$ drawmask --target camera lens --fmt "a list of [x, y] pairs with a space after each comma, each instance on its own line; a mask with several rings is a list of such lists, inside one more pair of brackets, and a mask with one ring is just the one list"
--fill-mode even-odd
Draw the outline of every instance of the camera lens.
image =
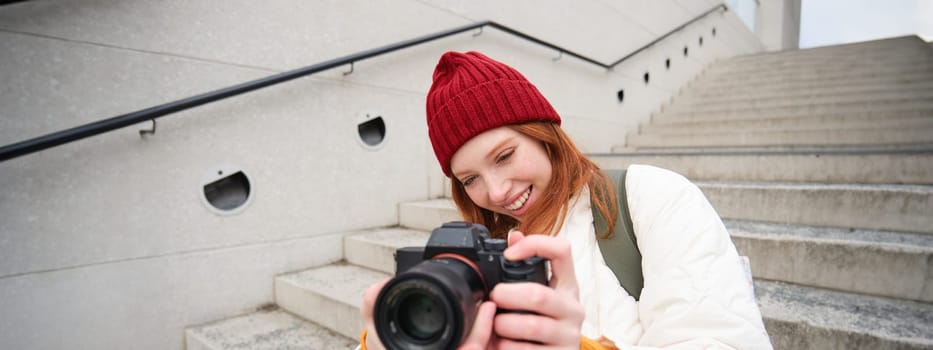
[[429, 340], [438, 336], [441, 332], [446, 321], [443, 307], [435, 296], [423, 293], [415, 292], [403, 298], [399, 304], [398, 319], [402, 332], [418, 340]]
[[455, 259], [443, 258], [423, 261], [396, 276], [385, 285], [376, 300], [374, 318], [377, 333], [384, 346], [388, 349], [452, 349], [460, 345], [472, 326], [481, 301], [485, 299], [485, 287], [479, 273], [466, 263]]

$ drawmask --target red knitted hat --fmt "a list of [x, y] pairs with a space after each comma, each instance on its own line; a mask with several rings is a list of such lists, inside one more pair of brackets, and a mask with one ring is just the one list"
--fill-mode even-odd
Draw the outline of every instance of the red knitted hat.
[[560, 124], [561, 120], [558, 114], [537, 88], [515, 69], [491, 59], [480, 53], [471, 51], [465, 53], [447, 52], [440, 58], [433, 75], [433, 83], [427, 95], [426, 107], [428, 132], [436, 156], [445, 175], [451, 177], [450, 160], [454, 153], [471, 138], [485, 131], [502, 126], [533, 121], [549, 121]]

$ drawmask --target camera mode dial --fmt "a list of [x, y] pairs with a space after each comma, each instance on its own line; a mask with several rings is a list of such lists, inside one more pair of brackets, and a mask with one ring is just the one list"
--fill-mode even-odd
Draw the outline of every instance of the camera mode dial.
[[483, 245], [486, 250], [499, 252], [504, 251], [507, 247], [507, 242], [502, 239], [498, 239], [490, 238], [483, 241]]

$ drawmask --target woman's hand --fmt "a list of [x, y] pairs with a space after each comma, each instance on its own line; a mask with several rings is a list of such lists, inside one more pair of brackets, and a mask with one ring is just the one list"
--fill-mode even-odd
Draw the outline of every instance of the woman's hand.
[[365, 348], [369, 350], [384, 350], [385, 348], [381, 343], [375, 329], [373, 314], [375, 302], [380, 291], [389, 279], [385, 279], [369, 286], [366, 290], [363, 297], [363, 303], [361, 307], [361, 315], [363, 319], [364, 325], [366, 331]]
[[[493, 319], [495, 315], [496, 305], [489, 300], [481, 304], [472, 328], [469, 334], [459, 349], [462, 350], [483, 350], [488, 348], [492, 339]], [[389, 280], [386, 279], [369, 286], [366, 290], [363, 297], [363, 304], [361, 308], [362, 316], [366, 330], [366, 349], [377, 350], [381, 350], [385, 349], [381, 343], [375, 328], [373, 315], [374, 307], [377, 298], [380, 291]]]
[[508, 260], [522, 260], [533, 256], [537, 256], [550, 260], [552, 275], [549, 283], [549, 287], [534, 283], [499, 283], [491, 293], [490, 298], [497, 306], [503, 309], [529, 311], [535, 314], [504, 313], [496, 316], [494, 324], [495, 334], [500, 338], [495, 342], [497, 347], [501, 349], [535, 348], [535, 344], [521, 341], [521, 340], [538, 342], [549, 349], [579, 349], [581, 327], [585, 314], [584, 307], [579, 301], [579, 293], [574, 271], [570, 245], [566, 240], [543, 235], [536, 235], [525, 237], [522, 233], [515, 231], [509, 236], [509, 247], [504, 254]]

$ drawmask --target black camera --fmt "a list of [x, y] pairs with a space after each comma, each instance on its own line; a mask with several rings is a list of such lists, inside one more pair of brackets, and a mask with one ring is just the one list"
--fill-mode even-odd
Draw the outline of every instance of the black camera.
[[434, 229], [425, 247], [407, 247], [396, 250], [396, 275], [382, 288], [375, 303], [374, 320], [376, 331], [383, 345], [388, 349], [453, 349], [461, 344], [470, 331], [481, 303], [488, 299], [489, 293], [498, 283], [519, 282], [534, 282], [547, 285], [548, 279], [546, 260], [539, 257], [533, 257], [520, 261], [507, 261], [502, 254], [507, 246], [506, 240], [490, 238], [488, 229], [482, 225], [463, 222], [450, 222]]

